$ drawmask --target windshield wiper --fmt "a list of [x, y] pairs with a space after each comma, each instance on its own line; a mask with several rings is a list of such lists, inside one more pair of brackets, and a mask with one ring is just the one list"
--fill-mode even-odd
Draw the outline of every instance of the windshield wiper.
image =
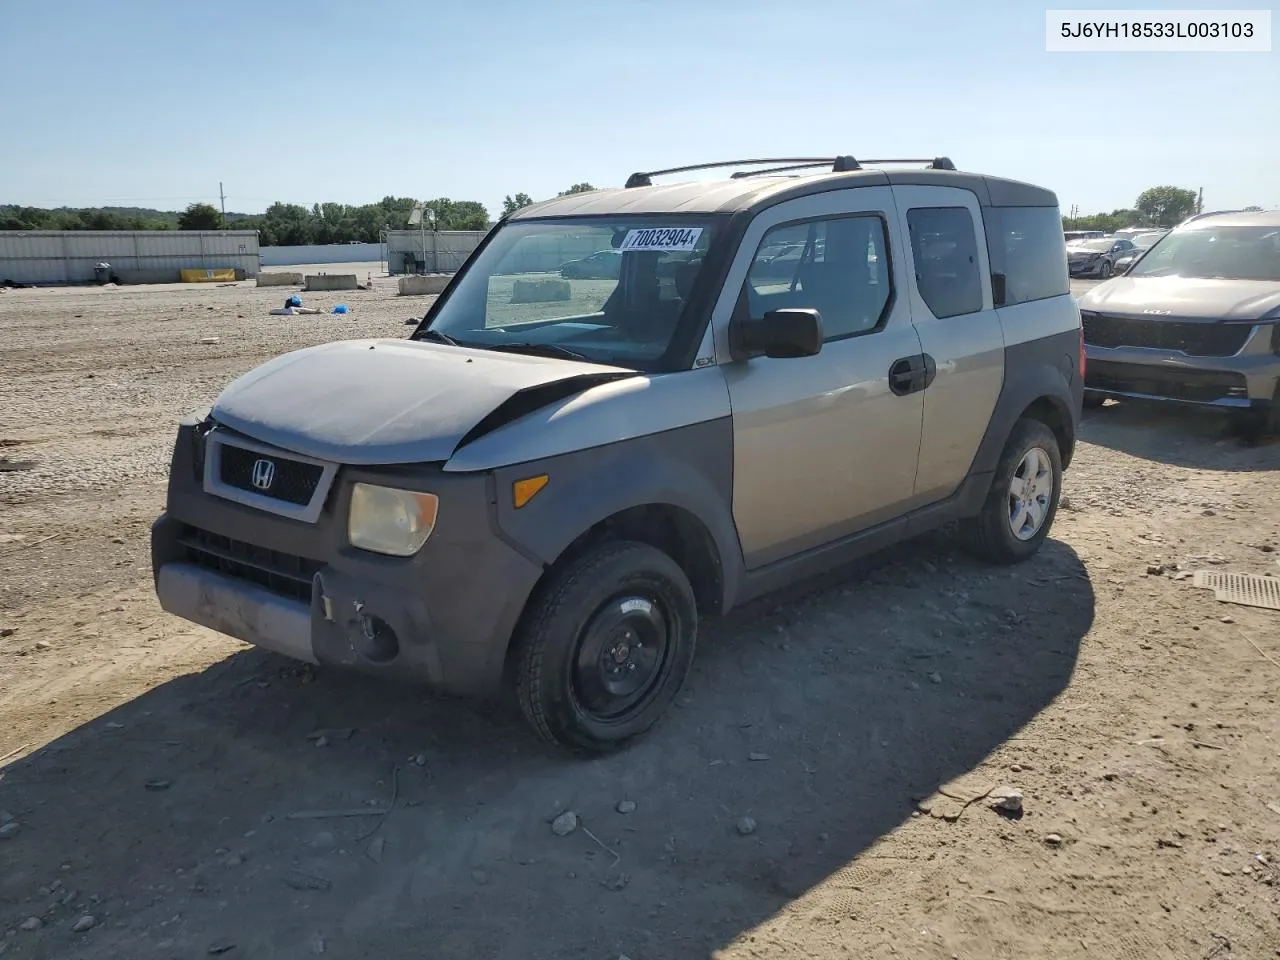
[[428, 328], [419, 335], [419, 339], [428, 340], [442, 343], [453, 346], [461, 346], [460, 342], [454, 338], [444, 333], [432, 328]]
[[487, 349], [498, 351], [553, 357], [595, 363], [592, 358], [582, 353], [554, 343], [516, 342], [486, 345]]

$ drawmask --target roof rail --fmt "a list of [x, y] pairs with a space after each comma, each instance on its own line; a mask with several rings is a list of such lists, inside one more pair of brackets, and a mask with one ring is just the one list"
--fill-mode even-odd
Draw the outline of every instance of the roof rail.
[[704, 163], [630, 174], [625, 184], [626, 188], [652, 186], [652, 178], [657, 176], [735, 166], [750, 166], [768, 164], [782, 164], [766, 170], [734, 172], [730, 178], [739, 178], [756, 175], [766, 175], [829, 165], [834, 173], [858, 171], [866, 164], [926, 163], [929, 169], [946, 170], [956, 170], [950, 158], [938, 157], [931, 159], [896, 159], [859, 161], [851, 155], [834, 157], [812, 158], [763, 158]]
[[1246, 212], [1240, 209], [1232, 209], [1230, 210], [1224, 210], [1208, 211], [1191, 215], [1181, 221], [1176, 225], [1180, 226], [1207, 217], [1226, 214]]

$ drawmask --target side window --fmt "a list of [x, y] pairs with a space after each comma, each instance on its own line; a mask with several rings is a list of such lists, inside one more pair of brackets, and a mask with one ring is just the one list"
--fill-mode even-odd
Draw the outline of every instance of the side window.
[[914, 260], [917, 286], [923, 299], [935, 317], [940, 319], [973, 313], [982, 309], [982, 282], [977, 257], [976, 235], [971, 215], [965, 207], [910, 208], [907, 217]]
[[768, 311], [785, 308], [817, 309], [821, 315], [825, 341], [876, 331], [886, 318], [892, 294], [885, 221], [877, 215], [853, 215], [831, 219], [781, 225], [766, 232], [756, 252], [743, 289], [750, 317], [758, 320]]
[[1060, 213], [1057, 207], [983, 207], [991, 272], [1006, 276], [1005, 295], [1004, 306], [1067, 295], [1070, 291], [1065, 244], [1062, 238]]

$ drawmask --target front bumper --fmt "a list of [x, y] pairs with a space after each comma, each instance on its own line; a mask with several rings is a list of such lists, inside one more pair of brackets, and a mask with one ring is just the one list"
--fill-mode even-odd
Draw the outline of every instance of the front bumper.
[[1280, 357], [1269, 354], [1239, 355], [1232, 357], [1193, 357], [1150, 348], [1130, 347], [1105, 348], [1086, 344], [1086, 393], [1096, 396], [1158, 400], [1228, 410], [1269, 410], [1276, 401], [1280, 372]]
[[[190, 430], [184, 426], [175, 447], [166, 510], [152, 526], [152, 560], [157, 596], [165, 611], [246, 642], [301, 660], [418, 682], [439, 693], [478, 697], [498, 691], [510, 638], [527, 599], [542, 572], [542, 566], [496, 533], [486, 475], [447, 475], [435, 467], [341, 468], [319, 519], [314, 524], [273, 514], [205, 493], [192, 468]], [[438, 524], [420, 554], [409, 558], [380, 557], [348, 546], [345, 528], [351, 485], [359, 480], [434, 492], [441, 498]]]
[[1069, 275], [1073, 277], [1092, 276], [1096, 276], [1101, 274], [1104, 260], [1100, 259], [1094, 261], [1068, 262], [1068, 267]]

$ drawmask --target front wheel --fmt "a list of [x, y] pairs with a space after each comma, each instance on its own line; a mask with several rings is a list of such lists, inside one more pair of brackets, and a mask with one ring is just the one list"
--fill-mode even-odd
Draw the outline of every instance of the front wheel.
[[965, 531], [970, 548], [983, 559], [996, 564], [1014, 564], [1024, 561], [1036, 553], [1047, 536], [1055, 516], [1061, 489], [1062, 471], [1060, 450], [1055, 435], [1046, 425], [1036, 420], [1022, 419], [1017, 422], [1005, 447], [986, 500], [978, 516], [966, 522]]
[[1280, 436], [1280, 409], [1272, 409], [1265, 411], [1253, 411], [1237, 414], [1234, 426], [1237, 434], [1248, 445], [1257, 445], [1262, 443], [1271, 436]]
[[517, 642], [517, 696], [526, 719], [543, 738], [574, 749], [598, 753], [614, 749], [649, 729], [671, 703], [687, 675], [696, 645], [697, 613], [692, 587], [680, 566], [664, 552], [641, 542], [612, 542], [594, 548], [557, 569], [527, 611]]
[[1104, 261], [1100, 270], [1100, 276], [1103, 280], [1108, 279], [1113, 275], [1114, 269], [1112, 263], [1109, 261]]

